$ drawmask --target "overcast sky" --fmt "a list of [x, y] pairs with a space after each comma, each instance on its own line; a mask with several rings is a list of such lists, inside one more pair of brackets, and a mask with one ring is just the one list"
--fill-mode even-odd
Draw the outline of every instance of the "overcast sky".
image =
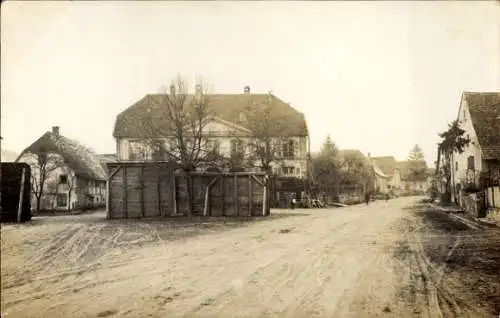
[[340, 148], [358, 149], [373, 156], [392, 155], [403, 161], [414, 144], [422, 145], [428, 164], [436, 159], [437, 133], [445, 129], [456, 116], [462, 91], [500, 91], [500, 8], [497, 2], [480, 1], [436, 2], [256, 2], [35, 2], [2, 2], [1, 21], [1, 92], [3, 148], [19, 152], [54, 125], [59, 125], [63, 135], [77, 140], [102, 153], [112, 153], [116, 150], [112, 132], [116, 115], [148, 93], [156, 93], [178, 73], [193, 79], [201, 75], [211, 84], [215, 93], [241, 93], [247, 84], [253, 92], [272, 92], [305, 114], [309, 127], [313, 151], [319, 148], [328, 133]]

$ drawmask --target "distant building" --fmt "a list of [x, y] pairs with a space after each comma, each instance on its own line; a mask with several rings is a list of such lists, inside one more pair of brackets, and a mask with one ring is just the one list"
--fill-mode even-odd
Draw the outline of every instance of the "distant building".
[[[45, 133], [37, 140], [23, 151], [17, 160], [19, 162], [27, 162], [31, 167], [31, 172], [35, 182], [38, 180], [40, 175], [38, 167], [36, 154], [41, 153], [45, 153], [50, 154], [51, 158], [59, 163], [56, 169], [50, 173], [47, 179], [43, 193], [41, 210], [69, 210], [104, 206], [106, 201], [106, 172], [97, 155], [94, 151], [60, 134], [59, 127], [55, 126], [52, 130]], [[37, 206], [32, 203], [32, 207]]]
[[378, 165], [378, 164], [370, 154], [368, 154], [368, 160], [372, 170], [373, 170], [373, 182], [374, 182], [373, 186], [373, 190], [377, 193], [389, 193], [391, 189], [390, 180], [391, 182], [391, 176], [383, 172]]
[[376, 165], [382, 172], [385, 175], [389, 177], [389, 181], [387, 183], [389, 189], [393, 192], [398, 194], [409, 193], [422, 193], [426, 191], [430, 188], [432, 176], [429, 173], [428, 168], [425, 172], [425, 175], [418, 179], [413, 179], [411, 173], [408, 161], [398, 161], [392, 156], [383, 156], [381, 157], [372, 157], [372, 159]]

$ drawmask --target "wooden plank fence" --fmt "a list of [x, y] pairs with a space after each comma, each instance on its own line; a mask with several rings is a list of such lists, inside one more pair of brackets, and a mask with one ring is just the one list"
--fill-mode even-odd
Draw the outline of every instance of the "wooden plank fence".
[[269, 215], [269, 194], [268, 179], [264, 173], [241, 172], [224, 173], [214, 172], [193, 172], [189, 176], [192, 182], [188, 182], [188, 177], [181, 171], [176, 171], [174, 165], [166, 163], [107, 163], [110, 174], [107, 184], [107, 219], [161, 217], [186, 215], [189, 208], [188, 183], [192, 186], [191, 196], [192, 215], [207, 216], [256, 216]]

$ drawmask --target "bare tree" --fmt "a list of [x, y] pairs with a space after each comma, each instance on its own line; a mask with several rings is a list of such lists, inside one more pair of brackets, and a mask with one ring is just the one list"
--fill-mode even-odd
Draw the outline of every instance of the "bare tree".
[[[71, 201], [74, 188], [75, 190], [76, 182], [76, 176], [72, 170], [72, 168], [71, 170], [67, 164], [65, 165], [64, 165], [62, 169], [65, 173], [66, 177], [66, 180], [62, 183], [65, 184], [68, 192], [68, 206], [67, 210], [70, 211], [72, 207], [71, 206]], [[58, 181], [58, 185], [61, 183], [59, 179]]]
[[142, 118], [142, 129], [146, 156], [148, 160], [159, 161], [166, 160], [176, 163], [184, 173], [188, 187], [188, 216], [192, 216], [192, 186], [191, 173], [199, 167], [206, 166], [212, 166], [218, 156], [214, 148], [209, 149], [208, 140], [205, 133], [205, 129], [211, 118], [211, 110], [209, 97], [206, 86], [202, 81], [198, 83], [194, 94], [189, 94], [188, 84], [186, 80], [179, 76], [171, 82], [169, 91], [149, 100], [149, 109], [152, 113]]
[[250, 99], [245, 109], [245, 118], [246, 126], [249, 130], [248, 143], [249, 150], [248, 163], [257, 163], [261, 170], [273, 176], [272, 163], [278, 164], [282, 162], [283, 155], [282, 150], [283, 140], [284, 142], [283, 134], [277, 133], [285, 129], [286, 122], [272, 113], [274, 103], [278, 102], [271, 92], [270, 92], [262, 103], [257, 103]]
[[31, 171], [32, 169], [31, 178], [32, 192], [35, 197], [36, 201], [36, 212], [39, 213], [41, 208], [41, 201], [45, 190], [46, 184], [51, 174], [57, 169], [63, 166], [64, 163], [60, 156], [49, 152], [43, 149], [39, 151], [30, 151], [25, 153], [26, 156], [30, 156], [31, 162], [30, 160]]

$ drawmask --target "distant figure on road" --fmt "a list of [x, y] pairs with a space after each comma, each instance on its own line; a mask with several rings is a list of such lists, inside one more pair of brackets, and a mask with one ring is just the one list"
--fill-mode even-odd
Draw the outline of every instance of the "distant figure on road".
[[370, 194], [371, 193], [367, 192], [365, 194], [365, 199], [366, 205], [368, 205], [370, 200]]
[[292, 210], [295, 208], [296, 203], [296, 199], [294, 197], [291, 202]]

